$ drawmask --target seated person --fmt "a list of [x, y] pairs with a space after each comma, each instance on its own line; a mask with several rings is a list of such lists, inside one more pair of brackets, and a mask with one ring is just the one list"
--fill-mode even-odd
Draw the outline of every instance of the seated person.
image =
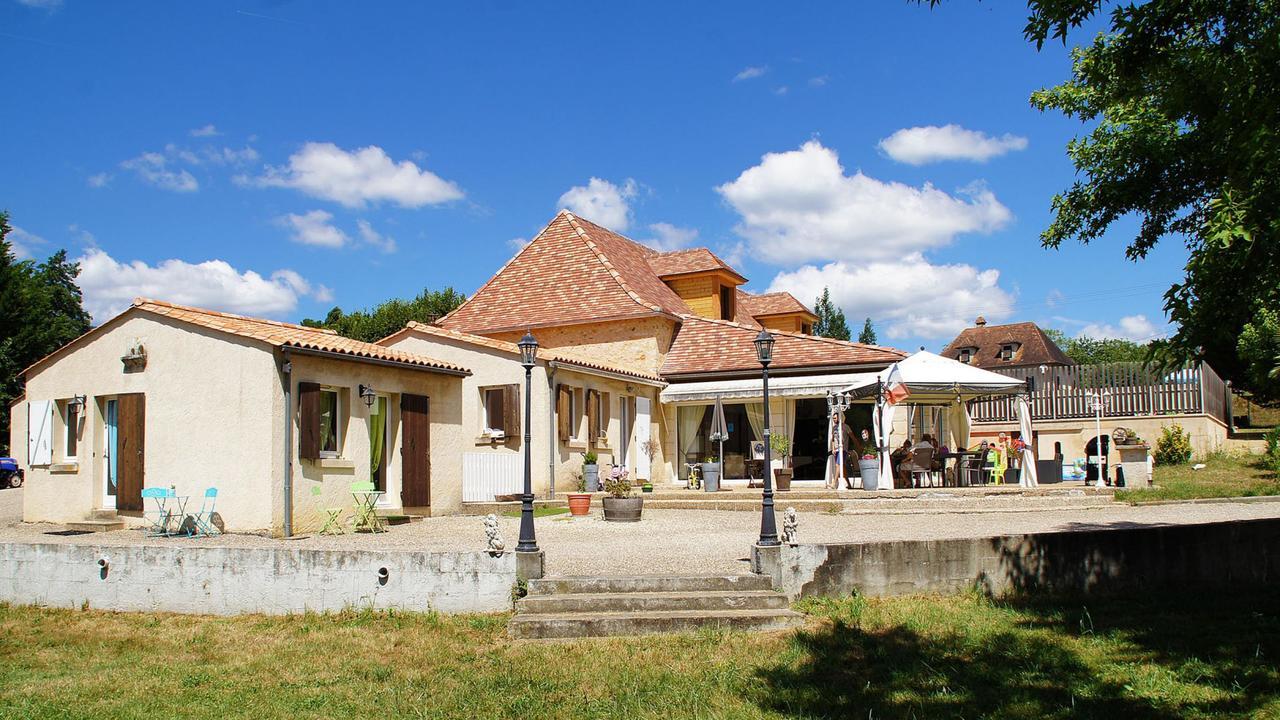
[[903, 445], [891, 454], [891, 462], [896, 471], [895, 475], [899, 479], [905, 479], [910, 477], [911, 458], [913, 446], [909, 438], [903, 441]]

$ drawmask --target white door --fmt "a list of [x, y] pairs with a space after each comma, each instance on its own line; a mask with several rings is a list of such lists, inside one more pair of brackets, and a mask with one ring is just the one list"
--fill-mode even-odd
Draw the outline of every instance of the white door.
[[118, 427], [118, 407], [116, 399], [107, 399], [104, 405], [104, 427], [103, 464], [105, 476], [103, 502], [103, 509], [115, 509], [117, 496], [117, 449]]
[[648, 398], [636, 397], [636, 414], [634, 431], [635, 445], [637, 452], [635, 472], [635, 477], [640, 480], [650, 480], [650, 467], [652, 460], [643, 450], [646, 443], [650, 440], [651, 408], [651, 402]]

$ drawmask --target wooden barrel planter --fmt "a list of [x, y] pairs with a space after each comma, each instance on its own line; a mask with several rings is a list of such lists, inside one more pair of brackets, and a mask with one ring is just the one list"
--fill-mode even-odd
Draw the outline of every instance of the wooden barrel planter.
[[641, 520], [643, 501], [642, 497], [617, 498], [609, 497], [604, 497], [602, 501], [604, 509], [604, 516], [606, 521], [621, 522], [637, 522]]

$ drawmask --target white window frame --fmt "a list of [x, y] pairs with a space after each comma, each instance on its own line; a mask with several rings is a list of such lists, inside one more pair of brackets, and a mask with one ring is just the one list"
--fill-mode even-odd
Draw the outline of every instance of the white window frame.
[[970, 348], [965, 348], [960, 350], [957, 360], [962, 363], [970, 364], [972, 362], [973, 354]]
[[[74, 462], [78, 461], [79, 443], [79, 434], [78, 430], [84, 406], [79, 407], [73, 421], [71, 413], [72, 406], [70, 401], [62, 401], [62, 417], [64, 424], [64, 431], [62, 453], [64, 459], [69, 462]], [[73, 440], [76, 447], [74, 453], [70, 450]]]
[[1017, 353], [1018, 347], [1018, 343], [1006, 343], [1001, 345], [1000, 357], [1002, 360], [1011, 361]]
[[346, 424], [345, 419], [346, 406], [343, 389], [335, 386], [322, 385], [319, 391], [321, 395], [321, 413], [323, 413], [323, 397], [325, 393], [332, 393], [335, 399], [334, 406], [333, 431], [335, 440], [335, 450], [319, 449], [319, 455], [320, 459], [336, 459], [342, 457], [344, 445]]
[[[496, 392], [501, 396], [505, 395], [505, 386], [486, 386], [480, 388], [481, 400], [481, 434], [487, 437], [502, 439], [506, 437], [505, 428], [495, 427], [490, 418], [489, 393]], [[505, 424], [505, 416], [497, 424], [501, 426]]]

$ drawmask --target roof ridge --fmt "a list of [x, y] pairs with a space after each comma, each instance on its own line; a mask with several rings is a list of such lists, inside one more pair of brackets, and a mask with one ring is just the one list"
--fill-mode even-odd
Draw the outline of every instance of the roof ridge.
[[[577, 235], [581, 238], [597, 259], [630, 298], [642, 307], [655, 312], [665, 312], [660, 306], [647, 304], [625, 280], [613, 265], [607, 256], [590, 237], [586, 230], [579, 224], [578, 219], [572, 212], [563, 211]], [[635, 244], [640, 244], [615, 232], [615, 235]], [[584, 221], [598, 228], [589, 221]]]
[[251, 316], [232, 313], [143, 297], [136, 297], [132, 303], [131, 307], [141, 307], [148, 304], [219, 317], [299, 330], [337, 336], [337, 331], [327, 328], [321, 328]]

